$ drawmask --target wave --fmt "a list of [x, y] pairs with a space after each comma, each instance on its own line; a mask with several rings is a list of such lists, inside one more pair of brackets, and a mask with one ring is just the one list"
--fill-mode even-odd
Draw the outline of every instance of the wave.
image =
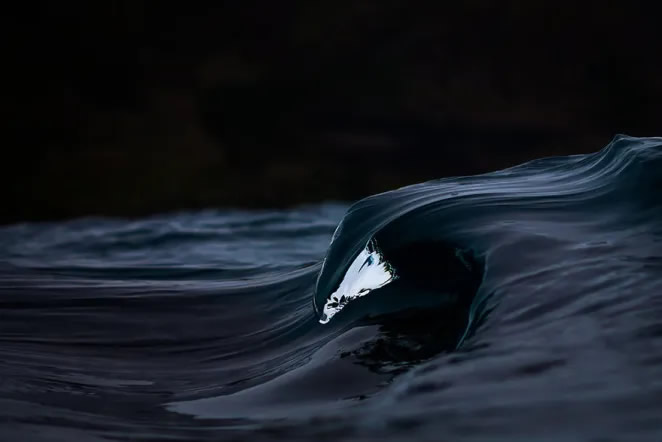
[[662, 346], [662, 138], [615, 137], [607, 147], [593, 154], [542, 159], [488, 174], [431, 181], [368, 197], [353, 205], [327, 204], [281, 211], [211, 211], [170, 214], [135, 220], [92, 218], [54, 223], [31, 223], [0, 227], [0, 420], [0, 438], [19, 439], [28, 433], [38, 440], [104, 439], [187, 440], [254, 439], [368, 438], [478, 440], [512, 440], [517, 433], [574, 441], [612, 437], [622, 440], [659, 440]]
[[[610, 260], [605, 245], [617, 243], [646, 258], [659, 252], [659, 246], [651, 248], [658, 240], [662, 209], [662, 138], [635, 138], [619, 134], [604, 149], [594, 154], [539, 159], [507, 169], [478, 176], [435, 180], [372, 196], [353, 204], [336, 230], [317, 281], [314, 305], [322, 324], [330, 321], [329, 314], [346, 308], [353, 318], [381, 316], [386, 309], [391, 312], [441, 305], [447, 310], [449, 298], [454, 305], [468, 299], [467, 319], [457, 345], [498, 301], [493, 295], [506, 290], [510, 283], [546, 273], [561, 275], [584, 263], [589, 249], [597, 248], [599, 255], [590, 259]], [[367, 264], [370, 259], [389, 269], [375, 287], [363, 275], [377, 266]], [[369, 253], [379, 243], [378, 259]], [[630, 233], [643, 232], [643, 238], [632, 238]]]

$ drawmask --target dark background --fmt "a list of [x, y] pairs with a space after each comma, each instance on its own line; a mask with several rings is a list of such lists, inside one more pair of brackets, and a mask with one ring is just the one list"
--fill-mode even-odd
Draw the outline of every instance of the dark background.
[[39, 220], [94, 214], [131, 216], [169, 210], [209, 207], [278, 207], [324, 200], [350, 200], [396, 187], [438, 177], [483, 172], [541, 156], [589, 152], [602, 148], [617, 132], [640, 136], [662, 135], [662, 64], [659, 15], [644, 3], [500, 1], [429, 2], [395, 1], [243, 1], [222, 2], [41, 2], [3, 11], [3, 119], [7, 125], [1, 164], [3, 207], [0, 221]]

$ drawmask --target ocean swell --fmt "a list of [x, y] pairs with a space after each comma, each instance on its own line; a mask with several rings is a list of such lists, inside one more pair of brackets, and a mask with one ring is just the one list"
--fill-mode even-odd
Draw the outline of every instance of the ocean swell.
[[[662, 186], [662, 138], [639, 139], [620, 135], [601, 151], [594, 154], [536, 160], [508, 169], [473, 177], [449, 178], [418, 184], [366, 198], [352, 206], [336, 230], [318, 278], [314, 303], [317, 312], [322, 316], [321, 306], [325, 305], [359, 251], [374, 241], [395, 254], [413, 244], [429, 244], [425, 253], [410, 252], [405, 259], [424, 267], [429, 260], [436, 261], [428, 276], [449, 280], [462, 266], [448, 266], [453, 251], [459, 263], [467, 252], [483, 260], [485, 278], [492, 280], [495, 272], [507, 263], [509, 271], [503, 271], [502, 281], [517, 277], [533, 265], [539, 273], [541, 264], [530, 258], [554, 245], [611, 242], [623, 235], [623, 225], [631, 229], [639, 222], [647, 229], [654, 216], [660, 214], [660, 190]], [[499, 287], [496, 281], [491, 284], [483, 284], [469, 316], [476, 316], [478, 306], [485, 307], [486, 297], [496, 292]], [[514, 256], [507, 251], [517, 243], [523, 243], [519, 256]], [[380, 297], [379, 289], [370, 295]], [[565, 256], [554, 254], [556, 260]]]
[[0, 228], [0, 421], [0, 438], [46, 440], [138, 440], [299, 439], [496, 440], [660, 440], [662, 400], [662, 138], [615, 137], [607, 147], [594, 154], [542, 159], [488, 174], [431, 181], [372, 196], [352, 205], [326, 204], [279, 211], [212, 211], [170, 214], [135, 220], [91, 218], [63, 222], [19, 224]]

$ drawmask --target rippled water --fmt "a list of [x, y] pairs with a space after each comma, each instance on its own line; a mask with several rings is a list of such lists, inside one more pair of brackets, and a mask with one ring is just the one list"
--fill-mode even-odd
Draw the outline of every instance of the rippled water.
[[353, 205], [325, 204], [284, 211], [211, 211], [165, 215], [136, 220], [90, 218], [65, 222], [12, 225], [0, 228], [0, 440], [260, 440], [355, 439], [517, 441], [662, 441], [662, 139], [619, 137], [597, 154], [540, 160], [492, 174], [427, 182], [372, 197]]

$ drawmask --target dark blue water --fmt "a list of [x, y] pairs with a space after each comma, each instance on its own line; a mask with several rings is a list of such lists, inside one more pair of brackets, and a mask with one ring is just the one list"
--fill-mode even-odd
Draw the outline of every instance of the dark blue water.
[[[91, 218], [54, 223], [32, 223], [0, 227], [0, 440], [283, 440], [662, 441], [662, 138], [618, 138], [596, 154], [544, 159], [487, 175], [432, 181], [368, 198], [353, 205], [325, 204], [284, 211], [210, 211], [162, 215], [138, 220]], [[376, 262], [397, 276], [377, 289], [361, 290]], [[343, 308], [324, 322], [324, 307]], [[363, 262], [364, 249], [374, 254]]]

